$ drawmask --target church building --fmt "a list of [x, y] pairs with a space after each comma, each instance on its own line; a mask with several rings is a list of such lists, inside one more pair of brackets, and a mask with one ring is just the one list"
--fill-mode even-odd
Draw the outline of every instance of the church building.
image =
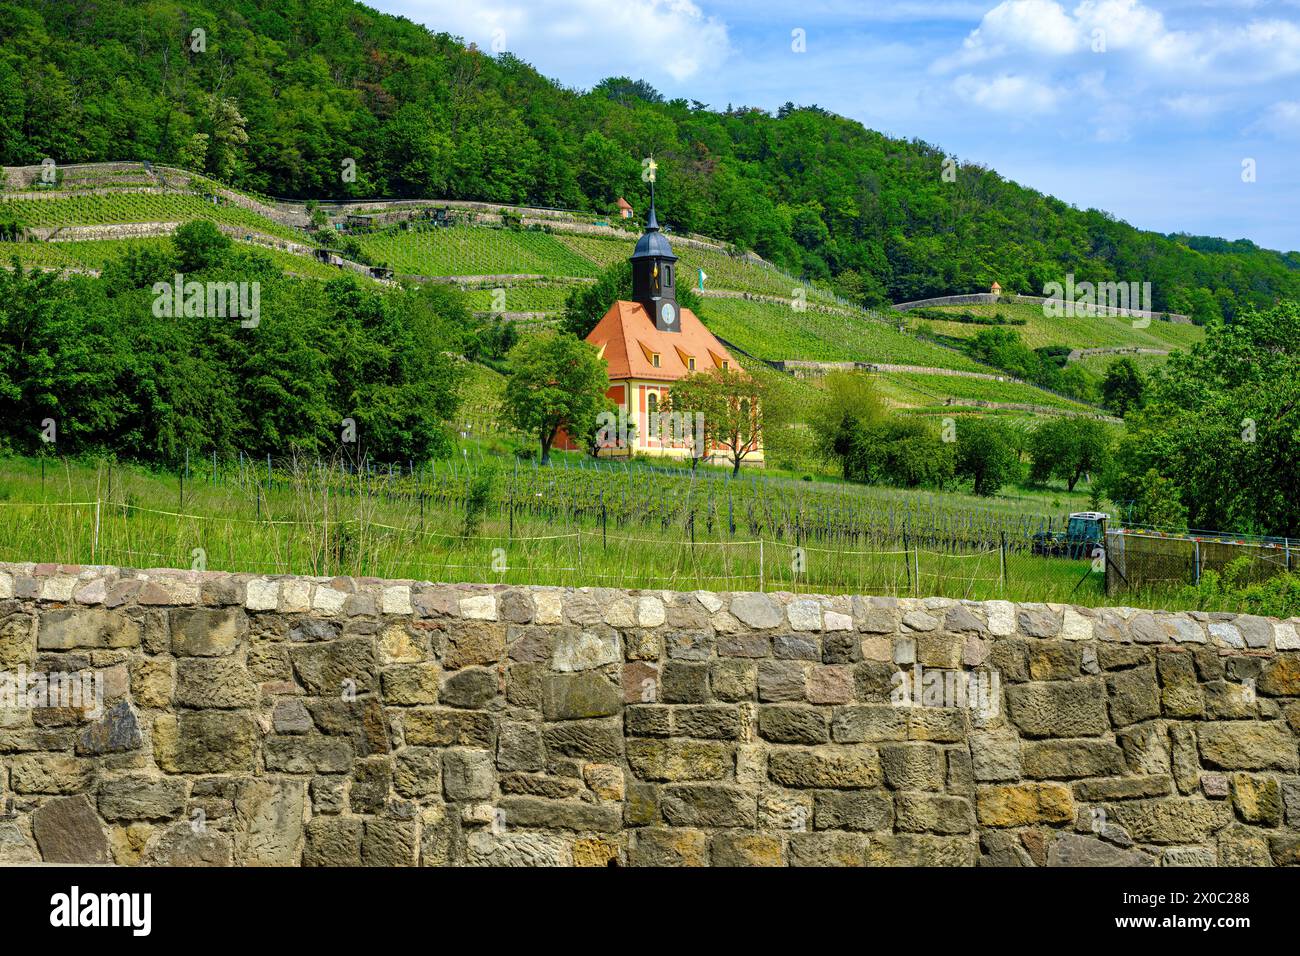
[[[683, 458], [691, 457], [695, 439], [695, 424], [688, 421], [674, 432], [665, 418], [660, 424], [658, 414], [675, 381], [714, 368], [743, 371], [733, 357], [691, 310], [679, 307], [676, 296], [677, 259], [657, 222], [653, 193], [647, 223], [631, 257], [633, 277], [632, 301], [616, 301], [587, 337], [607, 363], [610, 386], [607, 394], [618, 406], [621, 418], [630, 424], [626, 441], [612, 441], [599, 454], [617, 457], [639, 454]], [[760, 436], [755, 435], [744, 463], [761, 466], [763, 459]], [[706, 449], [708, 459], [725, 459], [728, 449], [715, 447]]]

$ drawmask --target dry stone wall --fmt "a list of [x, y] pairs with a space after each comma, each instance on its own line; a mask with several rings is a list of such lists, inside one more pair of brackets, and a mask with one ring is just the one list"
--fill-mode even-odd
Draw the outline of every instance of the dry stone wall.
[[926, 599], [512, 587], [6, 564], [0, 576], [0, 862], [311, 865], [1294, 865], [1300, 861], [1300, 623], [1246, 616]]

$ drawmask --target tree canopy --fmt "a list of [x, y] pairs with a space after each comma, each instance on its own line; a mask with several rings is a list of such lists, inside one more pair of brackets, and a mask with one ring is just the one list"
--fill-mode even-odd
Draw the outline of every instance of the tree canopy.
[[1079, 281], [1149, 281], [1157, 310], [1183, 312], [1205, 322], [1300, 295], [1300, 253], [1269, 252], [1247, 241], [1142, 232], [1099, 210], [1082, 210], [1014, 183], [977, 164], [956, 162], [954, 177], [943, 176], [947, 154], [938, 146], [886, 136], [813, 105], [785, 104], [776, 114], [743, 105], [718, 111], [683, 99], [667, 100], [643, 80], [615, 76], [583, 93], [550, 81], [508, 52], [496, 55], [348, 0], [261, 0], [86, 3], [82, 0], [6, 0], [0, 4], [0, 160], [9, 165], [138, 159], [194, 167], [237, 186], [291, 198], [430, 197], [533, 204], [609, 212], [620, 195], [642, 209], [649, 199], [640, 161], [651, 154], [658, 160], [659, 210], [674, 229], [707, 233], [759, 253], [802, 276], [830, 281], [846, 296], [868, 304], [987, 289], [995, 278], [1009, 292], [1041, 294], [1045, 284], [1072, 272]]
[[1300, 388], [1300, 305], [1289, 301], [1266, 310], [1245, 312], [1232, 322], [1212, 322], [1205, 340], [1188, 351], [1171, 354], [1166, 368], [1154, 374], [1147, 387], [1145, 406], [1127, 415], [1125, 436], [1117, 446], [1114, 465], [1107, 475], [1109, 497], [1119, 503], [1167, 499], [1173, 488], [1192, 527], [1300, 537]]

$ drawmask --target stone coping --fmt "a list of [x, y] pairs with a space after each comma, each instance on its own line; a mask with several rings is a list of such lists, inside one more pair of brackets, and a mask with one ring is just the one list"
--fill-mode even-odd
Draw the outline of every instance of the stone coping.
[[693, 596], [718, 634], [779, 630], [827, 633], [840, 631], [870, 634], [921, 633], [938, 630], [998, 637], [1018, 637], [1145, 644], [1210, 645], [1227, 652], [1264, 654], [1300, 650], [1300, 618], [1281, 619], [1224, 612], [1175, 612], [1124, 607], [1090, 607], [1049, 603], [790, 593], [633, 590], [500, 584], [446, 583], [398, 579], [282, 575], [167, 569], [135, 569], [106, 566], [0, 562], [0, 598], [89, 607], [156, 606], [241, 606], [252, 612], [307, 613], [330, 618], [377, 614], [420, 618], [443, 617], [539, 624], [594, 623], [593, 615], [612, 627], [653, 629], [670, 624], [665, 609]]

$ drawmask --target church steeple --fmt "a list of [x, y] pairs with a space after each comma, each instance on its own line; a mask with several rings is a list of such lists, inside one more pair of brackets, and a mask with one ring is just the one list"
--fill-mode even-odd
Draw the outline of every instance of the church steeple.
[[631, 257], [633, 276], [633, 300], [644, 307], [660, 331], [680, 332], [680, 320], [675, 291], [675, 264], [677, 260], [657, 221], [653, 178], [651, 178], [651, 201], [644, 232], [639, 240]]

